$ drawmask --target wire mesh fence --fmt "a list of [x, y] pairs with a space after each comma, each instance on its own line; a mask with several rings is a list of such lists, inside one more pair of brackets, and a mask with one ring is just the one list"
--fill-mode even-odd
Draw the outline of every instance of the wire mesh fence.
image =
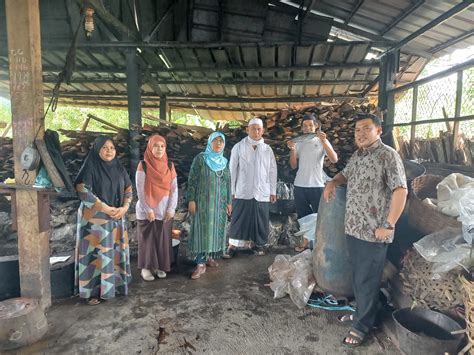
[[[443, 118], [451, 118], [455, 116], [457, 73], [420, 85], [417, 89], [410, 89], [396, 93], [394, 97], [395, 107], [394, 122], [395, 124], [412, 122], [413, 105], [416, 104], [415, 121], [433, 120]], [[474, 67], [463, 70], [463, 79], [460, 115], [465, 116], [474, 115]], [[437, 122], [414, 126], [416, 138], [429, 138], [438, 137], [440, 133], [449, 131], [453, 123], [443, 122]], [[460, 128], [459, 132], [467, 138], [474, 138], [474, 120], [460, 122]], [[409, 139], [410, 135], [410, 126], [403, 126], [399, 128], [399, 134], [405, 138]], [[417, 98], [416, 103], [413, 102], [414, 90], [417, 90]]]

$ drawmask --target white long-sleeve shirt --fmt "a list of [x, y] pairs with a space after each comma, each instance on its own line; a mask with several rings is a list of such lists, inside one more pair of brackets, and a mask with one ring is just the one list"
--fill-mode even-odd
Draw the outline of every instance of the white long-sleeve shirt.
[[260, 202], [270, 202], [270, 195], [276, 195], [277, 179], [277, 166], [274, 154], [270, 146], [264, 143], [256, 145], [256, 149], [250, 144], [247, 137], [243, 139], [232, 148], [229, 167], [231, 175], [231, 190], [236, 199], [254, 199]]
[[136, 215], [137, 219], [142, 220], [147, 219], [146, 214], [153, 210], [156, 220], [164, 220], [165, 216], [167, 212], [174, 216], [177, 205], [178, 195], [178, 189], [177, 178], [174, 178], [171, 183], [171, 188], [169, 196], [164, 196], [155, 208], [151, 208], [146, 202], [144, 189], [146, 176], [144, 171], [136, 171], [136, 185], [137, 191], [138, 201], [136, 205]]

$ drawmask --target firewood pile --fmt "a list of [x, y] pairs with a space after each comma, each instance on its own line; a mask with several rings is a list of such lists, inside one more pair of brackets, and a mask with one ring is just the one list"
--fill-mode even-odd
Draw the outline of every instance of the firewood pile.
[[[354, 142], [354, 134], [355, 118], [357, 113], [366, 112], [377, 114], [375, 105], [356, 105], [346, 102], [341, 104], [330, 104], [307, 107], [300, 110], [283, 110], [269, 117], [261, 117], [267, 125], [267, 129], [264, 135], [266, 142], [272, 146], [277, 160], [279, 179], [288, 182], [293, 182], [294, 173], [289, 166], [289, 151], [286, 145], [288, 140], [301, 134], [301, 119], [306, 112], [316, 113], [322, 125], [322, 131], [326, 133], [329, 140], [338, 154], [339, 160], [335, 165], [326, 160], [325, 169], [329, 176], [333, 176], [344, 167], [355, 149]], [[142, 158], [149, 136], [156, 133], [165, 137], [168, 145], [168, 156], [175, 164], [180, 184], [186, 181], [193, 158], [205, 149], [208, 137], [212, 130], [204, 127], [186, 126], [158, 120], [159, 126], [144, 125], [136, 139], [139, 144]], [[97, 136], [105, 133], [81, 131], [60, 130], [69, 140], [62, 142], [61, 146], [64, 160], [69, 173], [73, 179], [78, 172], [82, 163], [94, 140]], [[13, 176], [12, 141], [7, 138], [0, 138], [2, 143], [0, 149], [0, 181]], [[125, 167], [129, 167], [130, 156], [128, 130], [123, 128], [111, 133], [117, 145], [118, 156]], [[227, 137], [225, 156], [229, 157], [231, 148], [246, 135], [244, 126], [234, 129], [225, 126], [220, 129]]]
[[0, 137], [0, 182], [3, 182], [7, 177], [13, 177], [14, 166], [13, 155], [13, 142], [11, 138], [5, 137]]

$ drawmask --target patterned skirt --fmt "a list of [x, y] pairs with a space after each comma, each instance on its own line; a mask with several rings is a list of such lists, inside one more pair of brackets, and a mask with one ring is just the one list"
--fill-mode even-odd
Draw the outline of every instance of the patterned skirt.
[[100, 211], [91, 216], [91, 211], [81, 205], [78, 212], [78, 221], [75, 260], [75, 289], [81, 298], [90, 298], [111, 299], [117, 294], [127, 295], [131, 277], [128, 233], [125, 226], [124, 217], [120, 220], [114, 220]]

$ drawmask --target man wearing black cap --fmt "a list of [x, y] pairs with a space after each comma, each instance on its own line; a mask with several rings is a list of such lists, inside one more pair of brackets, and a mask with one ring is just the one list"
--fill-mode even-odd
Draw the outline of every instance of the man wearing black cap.
[[[329, 179], [323, 170], [324, 157], [327, 155], [330, 161], [334, 163], [338, 160], [337, 155], [330, 143], [327, 139], [326, 134], [322, 132], [314, 114], [310, 113], [306, 113], [303, 117], [301, 125], [304, 134], [309, 134], [317, 132], [315, 137], [305, 142], [297, 143], [289, 141], [287, 145], [290, 151], [290, 165], [292, 169], [298, 168], [294, 184], [294, 195], [298, 219], [318, 212], [318, 206], [323, 190], [325, 182]], [[295, 248], [295, 251], [300, 252], [308, 248], [309, 244], [309, 240], [304, 238], [303, 245]]]

